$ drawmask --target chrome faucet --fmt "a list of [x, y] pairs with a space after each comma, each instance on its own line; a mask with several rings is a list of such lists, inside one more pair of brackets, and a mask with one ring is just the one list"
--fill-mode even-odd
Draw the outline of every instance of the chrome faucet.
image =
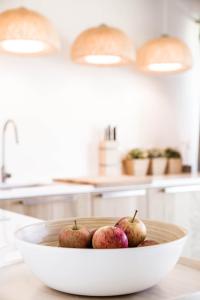
[[13, 120], [10, 119], [6, 121], [3, 127], [2, 138], [2, 158], [1, 175], [1, 182], [4, 183], [6, 182], [7, 178], [10, 178], [11, 176], [11, 174], [9, 173], [7, 173], [5, 165], [6, 151], [5, 152], [6, 138], [6, 132], [9, 125], [9, 124], [13, 126], [14, 131], [15, 135], [15, 139], [16, 143], [19, 143], [18, 136], [17, 126]]

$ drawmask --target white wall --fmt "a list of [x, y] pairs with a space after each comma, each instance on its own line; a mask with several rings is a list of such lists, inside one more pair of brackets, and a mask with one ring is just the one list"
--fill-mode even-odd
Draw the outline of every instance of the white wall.
[[[132, 39], [137, 48], [145, 41], [161, 34], [161, 0], [58, 0], [28, 0], [23, 2], [29, 7], [39, 11], [50, 18], [56, 26], [62, 38], [63, 47], [62, 52], [55, 56], [35, 58], [31, 58], [4, 56], [0, 56], [0, 127], [7, 118], [14, 118], [18, 124], [20, 136], [20, 146], [14, 146], [12, 133], [9, 134], [7, 152], [8, 167], [17, 179], [35, 177], [78, 176], [89, 174], [95, 174], [97, 170], [97, 150], [98, 142], [105, 126], [110, 123], [118, 125], [120, 144], [123, 152], [132, 147], [177, 146], [186, 142], [190, 144], [190, 149], [187, 160], [195, 165], [195, 144], [198, 132], [193, 132], [196, 122], [196, 109], [193, 103], [197, 103], [196, 87], [194, 80], [196, 69], [185, 75], [174, 76], [167, 78], [150, 77], [139, 73], [131, 67], [127, 68], [98, 68], [75, 65], [69, 59], [69, 46], [77, 35], [86, 28], [104, 23], [118, 27], [127, 32]], [[192, 23], [187, 23], [176, 11], [174, 31], [190, 41], [195, 50], [196, 32]], [[2, 10], [22, 3], [21, 1], [3, 0], [0, 4]], [[179, 18], [184, 23], [190, 32], [194, 35], [192, 39], [179, 30]]]
[[[195, 171], [197, 168], [198, 145], [199, 141], [199, 129], [200, 123], [199, 119], [200, 105], [200, 90], [199, 86], [200, 70], [200, 47], [199, 32], [200, 28], [191, 18], [192, 12], [181, 10], [179, 5], [174, 5], [173, 1], [169, 0], [170, 10], [169, 33], [179, 37], [185, 41], [191, 48], [193, 56], [193, 67], [190, 71], [185, 73], [180, 76], [176, 76], [176, 78], [170, 77], [165, 80], [165, 83], [168, 90], [168, 94], [171, 98], [174, 104], [173, 108], [176, 112], [176, 125], [178, 134], [176, 138], [179, 143], [186, 162], [192, 165]], [[192, 0], [188, 0], [188, 5], [184, 5], [186, 9], [192, 7]], [[198, 8], [199, 13], [194, 14], [200, 16], [200, 5]], [[181, 1], [175, 1], [179, 4]]]

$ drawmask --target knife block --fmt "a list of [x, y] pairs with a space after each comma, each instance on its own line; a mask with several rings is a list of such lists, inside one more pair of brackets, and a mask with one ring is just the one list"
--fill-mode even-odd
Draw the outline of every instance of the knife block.
[[99, 145], [99, 175], [104, 176], [113, 176], [120, 175], [121, 171], [121, 164], [120, 159], [119, 146], [117, 141], [101, 141]]

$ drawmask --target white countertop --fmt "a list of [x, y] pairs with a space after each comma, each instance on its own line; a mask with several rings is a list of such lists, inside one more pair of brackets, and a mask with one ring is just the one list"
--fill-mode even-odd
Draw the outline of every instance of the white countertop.
[[35, 197], [54, 196], [75, 194], [88, 193], [92, 192], [94, 189], [94, 187], [90, 185], [71, 184], [66, 184], [50, 183], [42, 185], [34, 186], [23, 185], [20, 187], [16, 188], [17, 184], [12, 186], [8, 185], [9, 188], [4, 188], [2, 190], [0, 185], [0, 200], [13, 199], [21, 199]]
[[0, 200], [14, 199], [18, 199], [22, 200], [26, 198], [42, 197], [49, 196], [59, 196], [88, 193], [101, 193], [105, 192], [126, 191], [142, 189], [163, 188], [180, 187], [184, 190], [185, 187], [187, 191], [189, 186], [191, 190], [200, 191], [200, 174], [182, 174], [180, 175], [175, 175], [153, 176], [137, 177], [133, 178], [132, 182], [127, 185], [118, 183], [119, 184], [108, 185], [97, 187], [91, 184], [66, 183], [55, 183], [51, 181], [46, 182], [34, 183], [34, 182], [19, 184], [0, 184]]
[[91, 192], [99, 193], [103, 192], [112, 191], [112, 192], [117, 191], [145, 189], [163, 188], [174, 187], [195, 186], [195, 189], [200, 187], [200, 174], [196, 173], [197, 174], [181, 174], [173, 175], [151, 176], [144, 176], [140, 177], [130, 176], [125, 175], [114, 177], [91, 177], [93, 182], [97, 182], [94, 185], [90, 184], [87, 185], [86, 182], [90, 183], [87, 177], [78, 178], [74, 178], [69, 179], [70, 183], [75, 182], [72, 184], [81, 184], [87, 186], [91, 188], [92, 186]]
[[14, 238], [14, 234], [16, 230], [23, 226], [34, 223], [40, 222], [41, 220], [26, 216], [8, 211], [0, 209], [0, 267], [20, 261], [22, 259], [21, 256], [15, 246]]

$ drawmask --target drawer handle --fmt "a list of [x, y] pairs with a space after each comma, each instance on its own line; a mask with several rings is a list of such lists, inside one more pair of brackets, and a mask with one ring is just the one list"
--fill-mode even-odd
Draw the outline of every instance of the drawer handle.
[[145, 196], [146, 194], [146, 190], [144, 189], [140, 189], [142, 190], [126, 191], [109, 192], [107, 192], [101, 193], [97, 195], [97, 197], [102, 198], [122, 198], [134, 196]]
[[190, 185], [186, 186], [178, 186], [168, 187], [160, 190], [162, 191], [160, 192], [172, 194], [186, 192], [191, 192], [200, 191], [200, 185], [193, 185], [189, 186]]

